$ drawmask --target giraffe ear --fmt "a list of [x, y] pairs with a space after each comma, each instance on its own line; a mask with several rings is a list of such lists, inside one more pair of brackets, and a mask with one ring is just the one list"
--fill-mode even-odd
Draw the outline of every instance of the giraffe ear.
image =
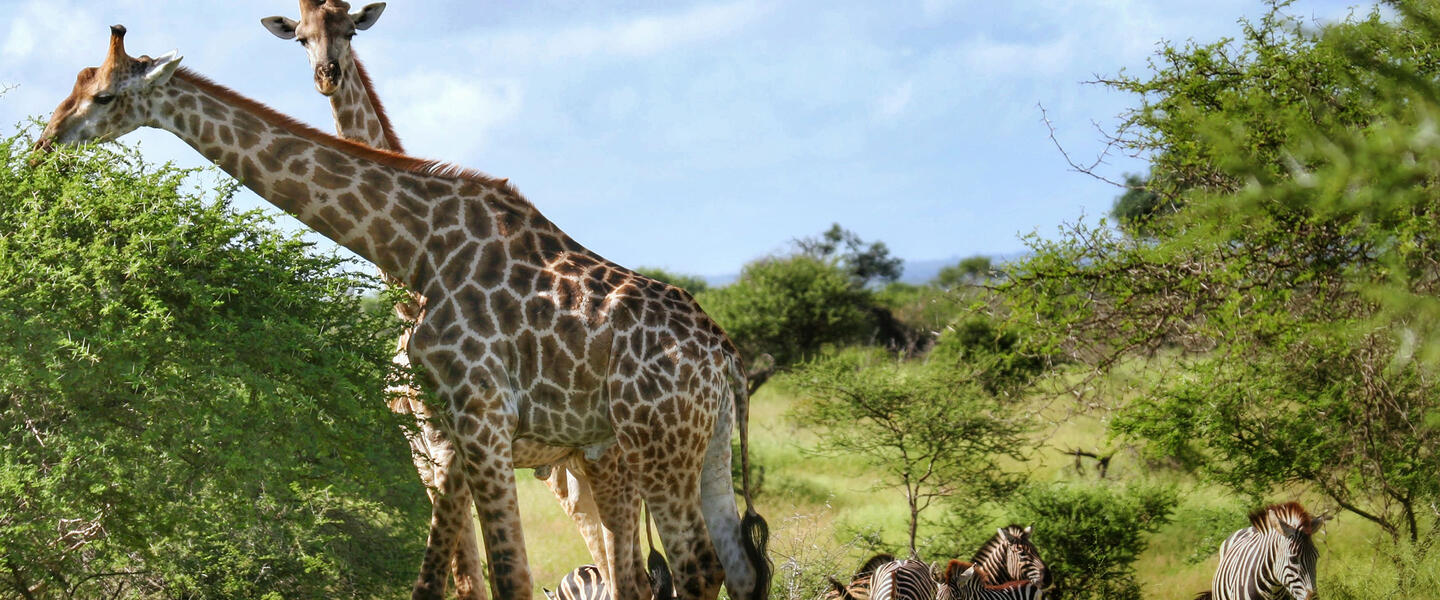
[[165, 54], [153, 59], [151, 65], [147, 69], [143, 77], [144, 83], [147, 88], [152, 88], [166, 83], [178, 67], [182, 58], [175, 49]]
[[383, 2], [377, 2], [365, 6], [358, 12], [351, 15], [354, 25], [357, 30], [365, 30], [373, 26], [385, 9], [386, 4]]
[[288, 40], [296, 37], [296, 29], [299, 23], [294, 20], [281, 16], [274, 16], [261, 19], [262, 25], [274, 35], [281, 39]]

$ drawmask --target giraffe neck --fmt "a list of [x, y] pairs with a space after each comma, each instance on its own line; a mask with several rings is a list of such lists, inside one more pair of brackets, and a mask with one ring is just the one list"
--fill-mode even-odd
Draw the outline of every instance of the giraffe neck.
[[[158, 100], [150, 125], [172, 132], [261, 197], [327, 237], [418, 289], [433, 271], [422, 264], [423, 249], [434, 233], [430, 218], [430, 200], [445, 195], [447, 188], [432, 181], [440, 178], [425, 174], [431, 163], [370, 148], [314, 130], [185, 69], [179, 69]], [[476, 178], [468, 181], [480, 187], [505, 185]]]
[[149, 124], [174, 133], [258, 195], [422, 293], [457, 289], [472, 274], [500, 286], [516, 262], [528, 264], [528, 270], [557, 268], [565, 275], [586, 265], [613, 265], [567, 236], [506, 182], [445, 164], [387, 152], [320, 132], [182, 68], [176, 72], [158, 100]]
[[404, 150], [388, 119], [383, 107], [374, 91], [374, 86], [362, 64], [353, 54], [353, 50], [343, 58], [342, 72], [346, 73], [335, 92], [329, 97], [337, 132], [342, 137], [377, 148], [403, 154]]

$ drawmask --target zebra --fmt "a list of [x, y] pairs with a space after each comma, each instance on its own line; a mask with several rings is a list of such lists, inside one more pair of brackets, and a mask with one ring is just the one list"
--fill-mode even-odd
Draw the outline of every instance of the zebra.
[[555, 592], [541, 588], [548, 600], [609, 600], [611, 595], [602, 578], [600, 569], [596, 565], [588, 564], [579, 567], [566, 574], [561, 580]]
[[1013, 524], [999, 529], [971, 558], [970, 563], [981, 566], [981, 571], [986, 577], [985, 583], [997, 584], [1020, 580], [1027, 580], [1043, 589], [1047, 589], [1053, 584], [1051, 573], [1041, 559], [1038, 550], [1031, 540], [1032, 526], [1021, 527]]
[[[601, 571], [596, 565], [588, 564], [577, 568], [564, 576], [555, 591], [541, 588], [547, 600], [611, 600], [612, 596], [602, 577]], [[662, 556], [652, 548], [648, 562], [650, 574], [652, 597], [656, 600], [674, 600], [676, 596], [668, 565]]]
[[950, 560], [940, 582], [936, 600], [1040, 600], [1043, 596], [1043, 589], [1033, 582], [1024, 580], [1011, 581], [997, 585], [986, 584], [985, 580], [989, 575], [982, 565], [956, 560]]
[[1250, 527], [1236, 531], [1221, 544], [1219, 564], [1212, 583], [1212, 588], [1197, 595], [1195, 600], [1255, 600], [1280, 598], [1287, 594], [1296, 600], [1313, 600], [1316, 596], [1316, 565], [1318, 553], [1309, 536], [1329, 517], [1311, 517], [1299, 503], [1289, 502], [1259, 509], [1249, 515]]
[[935, 600], [938, 586], [930, 567], [924, 562], [914, 559], [890, 561], [875, 569], [871, 581], [871, 600]]
[[824, 597], [825, 600], [870, 600], [872, 576], [878, 567], [895, 560], [893, 555], [882, 553], [874, 556], [868, 560], [856, 571], [848, 585], [843, 584], [832, 577], [827, 578], [832, 589], [827, 591]]

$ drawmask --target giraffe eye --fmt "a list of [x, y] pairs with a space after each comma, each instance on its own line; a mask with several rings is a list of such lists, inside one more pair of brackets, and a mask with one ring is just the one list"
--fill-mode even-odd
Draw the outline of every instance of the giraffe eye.
[[297, 38], [297, 42], [301, 44], [303, 46], [308, 46], [309, 41], [308, 38], [306, 38], [300, 37], [302, 38]]
[[103, 105], [108, 104], [114, 100], [115, 96], [111, 94], [97, 94], [93, 99], [93, 103]]

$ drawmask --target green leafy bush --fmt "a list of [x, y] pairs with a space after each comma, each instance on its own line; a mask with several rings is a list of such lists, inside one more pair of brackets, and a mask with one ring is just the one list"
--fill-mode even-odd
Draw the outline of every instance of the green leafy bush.
[[1083, 483], [1055, 483], [1030, 486], [1017, 495], [1010, 504], [1010, 521], [1035, 527], [1033, 538], [1055, 582], [1051, 593], [1057, 598], [1074, 599], [1138, 600], [1142, 594], [1132, 565], [1146, 548], [1146, 537], [1167, 523], [1177, 499], [1174, 489], [1133, 484], [1124, 487]]
[[398, 419], [385, 408], [393, 325], [384, 311], [362, 311], [360, 294], [375, 283], [335, 256], [318, 254], [298, 236], [282, 233], [260, 212], [237, 212], [228, 204], [233, 185], [208, 193], [196, 191], [189, 171], [145, 165], [133, 150], [111, 146], [61, 150], [32, 167], [29, 138], [18, 135], [0, 141], [0, 507], [0, 597], [395, 597], [408, 587], [424, 532], [426, 498], [415, 477]]

